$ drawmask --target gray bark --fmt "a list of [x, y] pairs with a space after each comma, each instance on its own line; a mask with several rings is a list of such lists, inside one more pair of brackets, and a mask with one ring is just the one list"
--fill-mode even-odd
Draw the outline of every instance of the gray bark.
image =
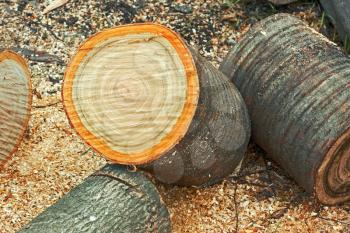
[[72, 190], [55, 204], [50, 207], [19, 231], [21, 233], [42, 233], [46, 232], [55, 233], [75, 233], [82, 232], [87, 233], [92, 232], [97, 233], [128, 232], [132, 233], [139, 232], [158, 232], [160, 233], [171, 232], [171, 225], [168, 211], [161, 199], [154, 185], [140, 172], [129, 172], [125, 166], [108, 165], [89, 177], [81, 184]]
[[268, 155], [281, 165], [302, 187], [310, 193], [315, 194], [320, 201], [326, 204], [337, 204], [350, 199], [350, 177], [344, 174], [349, 174], [349, 168], [350, 134], [350, 95], [349, 86], [350, 60], [336, 45], [294, 16], [287, 14], [278, 14], [269, 17], [254, 25], [232, 50], [224, 60], [220, 68], [237, 86], [245, 99], [252, 122], [252, 136], [255, 142], [266, 151]]
[[244, 101], [236, 87], [229, 81], [227, 77], [192, 49], [191, 51], [195, 62], [199, 79], [200, 89], [200, 94], [197, 109], [188, 131], [182, 140], [171, 150], [159, 159], [147, 165], [142, 167], [152, 173], [156, 178], [165, 183], [189, 186], [201, 186], [210, 185], [220, 181], [233, 172], [240, 164], [244, 157], [250, 137], [250, 122], [247, 110]]

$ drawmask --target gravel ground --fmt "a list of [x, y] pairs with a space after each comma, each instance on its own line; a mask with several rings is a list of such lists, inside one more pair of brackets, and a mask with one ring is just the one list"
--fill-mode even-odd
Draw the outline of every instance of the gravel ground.
[[[231, 47], [249, 28], [252, 24], [269, 15], [279, 12], [288, 12], [296, 15], [318, 30], [337, 42], [337, 36], [323, 16], [318, 4], [311, 1], [305, 1], [277, 8], [262, 0], [232, 0], [166, 1], [136, 0], [132, 1], [112, 0], [72, 0], [64, 6], [44, 16], [41, 13], [49, 1], [40, 0], [36, 1], [24, 0], [20, 1], [0, 0], [0, 47], [10, 48], [19, 51], [28, 58], [33, 80], [34, 96], [32, 115], [27, 135], [18, 152], [0, 173], [0, 232], [9, 233], [16, 231], [42, 211], [56, 201], [86, 177], [107, 162], [92, 152], [77, 136], [69, 126], [62, 108], [60, 92], [65, 67], [81, 42], [97, 31], [126, 23], [151, 21], [167, 25], [180, 33], [189, 43], [198, 47], [202, 54], [217, 66]], [[301, 189], [276, 165], [268, 159], [263, 151], [251, 144], [241, 172], [217, 185], [203, 189], [175, 187], [157, 184], [171, 212], [174, 232], [350, 232], [350, 203], [336, 207], [327, 207], [319, 204]]]

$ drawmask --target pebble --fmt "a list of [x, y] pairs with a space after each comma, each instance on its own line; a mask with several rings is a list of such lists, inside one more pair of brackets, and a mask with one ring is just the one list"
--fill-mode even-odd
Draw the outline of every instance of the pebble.
[[229, 38], [227, 41], [227, 44], [231, 46], [235, 45], [237, 43], [233, 38]]
[[192, 13], [193, 10], [191, 6], [190, 5], [182, 4], [176, 4], [174, 5], [174, 9], [176, 12], [185, 13], [183, 14], [188, 14]]

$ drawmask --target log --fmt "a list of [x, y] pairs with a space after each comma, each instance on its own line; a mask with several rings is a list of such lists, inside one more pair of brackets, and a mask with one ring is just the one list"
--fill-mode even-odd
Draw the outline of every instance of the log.
[[349, 45], [350, 41], [350, 17], [349, 19], [350, 11], [350, 0], [320, 0], [322, 6], [324, 10], [327, 14], [332, 22], [335, 26], [340, 35], [342, 40]]
[[31, 83], [29, 70], [25, 60], [19, 55], [11, 51], [5, 50], [0, 51], [0, 167], [6, 163], [17, 150], [23, 138], [28, 125], [30, 114], [32, 99]]
[[48, 208], [19, 231], [19, 233], [37, 233], [42, 232], [59, 233], [63, 232], [70, 233], [75, 233], [79, 232], [90, 233], [128, 232], [133, 233], [139, 232], [141, 233], [150, 232], [166, 233], [171, 231], [171, 224], [169, 214], [156, 189], [152, 183], [146, 177], [142, 172], [130, 172], [126, 167], [117, 165], [107, 165], [99, 171], [89, 177], [82, 183], [73, 189], [56, 203]]
[[230, 174], [237, 168], [239, 169], [245, 154], [250, 137], [250, 122], [246, 107], [240, 94], [236, 87], [230, 83], [226, 76], [198, 54], [195, 50], [190, 49], [195, 62], [196, 68], [199, 79], [200, 90], [199, 99], [196, 112], [185, 138], [166, 154], [158, 159], [141, 167], [154, 174], [156, 178], [164, 183], [181, 185], [186, 186], [207, 186], [217, 183]]
[[319, 201], [325, 204], [337, 204], [350, 200], [350, 78], [350, 60], [335, 44], [293, 16], [286, 14], [278, 14], [267, 18], [255, 25], [251, 29], [231, 51], [225, 59], [220, 68], [238, 87], [247, 105], [252, 121], [252, 136], [256, 143], [260, 146], [276, 161], [307, 191], [315, 194]]
[[246, 149], [250, 134], [250, 127], [246, 108], [242, 98], [236, 89], [223, 74], [195, 54], [192, 56], [191, 52], [179, 35], [164, 26], [153, 24], [135, 24], [118, 27], [101, 32], [88, 39], [80, 48], [66, 71], [63, 87], [63, 102], [69, 121], [78, 133], [90, 146], [110, 160], [118, 164], [147, 165], [142, 167], [154, 173], [157, 178], [164, 182], [185, 185], [200, 185], [217, 181], [232, 172], [242, 160]]

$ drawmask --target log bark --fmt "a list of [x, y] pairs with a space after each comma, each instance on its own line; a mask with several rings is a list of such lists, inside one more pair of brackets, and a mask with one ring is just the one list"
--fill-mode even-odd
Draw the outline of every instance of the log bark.
[[11, 51], [3, 50], [0, 53], [0, 167], [6, 163], [16, 151], [20, 144], [23, 138], [29, 122], [30, 113], [32, 98], [30, 75], [28, 67], [24, 59], [19, 55]]
[[350, 200], [350, 95], [349, 86], [350, 60], [334, 43], [307, 26], [303, 22], [288, 14], [277, 14], [266, 19], [255, 25], [232, 50], [221, 65], [221, 69], [237, 86], [246, 102], [252, 121], [252, 136], [256, 143], [260, 146], [276, 161], [304, 188], [310, 193], [314, 193], [321, 202], [327, 204], [336, 204]]
[[189, 186], [205, 186], [213, 184], [220, 181], [238, 168], [244, 157], [250, 137], [250, 122], [246, 107], [240, 94], [236, 87], [230, 83], [226, 76], [202, 57], [192, 48], [191, 53], [194, 59], [199, 79], [200, 87], [200, 94], [197, 109], [188, 131], [182, 140], [172, 149], [166, 154], [153, 162], [142, 167], [153, 174], [157, 179], [165, 183]]
[[156, 189], [152, 183], [140, 172], [130, 172], [126, 167], [114, 165], [107, 165], [89, 177], [81, 184], [72, 190], [56, 203], [48, 208], [18, 232], [21, 233], [35, 233], [42, 232], [59, 233], [63, 232], [70, 233], [83, 232], [87, 233], [92, 232], [98, 233], [121, 232], [128, 232], [132, 233], [139, 232], [157, 232], [161, 233], [171, 232], [171, 224], [169, 214]]
[[[64, 105], [71, 124], [82, 138], [96, 150], [113, 162], [122, 164], [145, 165], [140, 167], [152, 173], [163, 182], [184, 185], [201, 185], [214, 183], [233, 172], [241, 162], [245, 153], [250, 135], [250, 124], [246, 108], [242, 98], [231, 82], [208, 62], [189, 49], [179, 35], [167, 28], [156, 24], [137, 24], [119, 27], [96, 34], [81, 46], [66, 73], [63, 90]], [[104, 109], [99, 106], [110, 106]], [[103, 86], [99, 82], [109, 84]]]
[[336, 28], [340, 35], [343, 41], [349, 45], [350, 41], [350, 17], [349, 19], [350, 11], [350, 0], [331, 0], [333, 1], [325, 0], [320, 0], [322, 6]]

